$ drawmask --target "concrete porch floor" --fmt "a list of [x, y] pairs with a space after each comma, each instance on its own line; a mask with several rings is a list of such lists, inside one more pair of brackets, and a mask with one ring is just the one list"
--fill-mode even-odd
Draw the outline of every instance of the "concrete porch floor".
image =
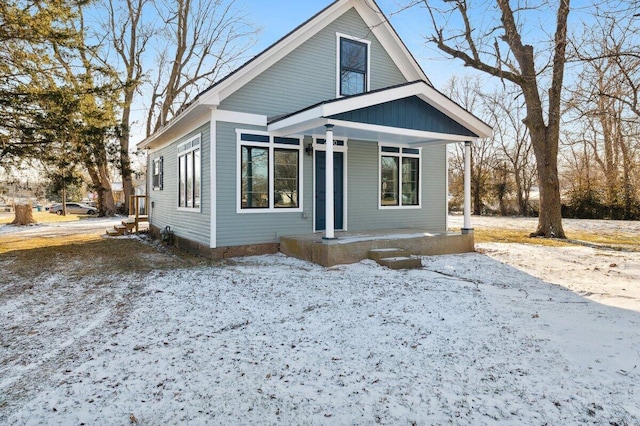
[[369, 251], [374, 249], [399, 248], [403, 249], [414, 255], [433, 255], [462, 253], [474, 251], [474, 242], [473, 233], [433, 233], [414, 228], [405, 228], [358, 232], [336, 232], [336, 240], [322, 241], [323, 233], [308, 234], [280, 237], [280, 251], [287, 255], [319, 264], [325, 266], [333, 266], [339, 264], [355, 263], [367, 258]]

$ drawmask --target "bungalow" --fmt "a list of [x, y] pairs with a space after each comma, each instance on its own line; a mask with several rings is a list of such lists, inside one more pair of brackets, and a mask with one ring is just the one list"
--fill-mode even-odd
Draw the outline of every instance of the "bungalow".
[[[219, 257], [282, 251], [327, 265], [360, 260], [348, 242], [378, 241], [367, 246], [377, 248], [402, 245], [380, 241], [405, 240], [415, 254], [446, 253], [473, 250], [473, 237], [469, 220], [469, 168], [467, 163], [465, 225], [461, 233], [447, 233], [447, 144], [465, 142], [468, 162], [471, 141], [492, 135], [489, 126], [436, 90], [373, 0], [337, 0], [283, 38], [202, 93], [176, 117], [137, 146], [148, 151], [149, 228], [156, 234], [170, 226], [176, 244], [210, 257]], [[312, 248], [304, 248], [304, 241], [311, 242]]]

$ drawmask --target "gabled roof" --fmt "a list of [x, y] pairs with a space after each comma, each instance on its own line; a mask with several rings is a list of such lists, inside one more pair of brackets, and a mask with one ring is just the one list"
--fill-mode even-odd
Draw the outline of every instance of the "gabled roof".
[[324, 125], [333, 124], [337, 136], [366, 140], [394, 142], [417, 144], [457, 142], [492, 136], [491, 127], [424, 81], [416, 81], [348, 97], [334, 99], [319, 103], [294, 113], [269, 119], [267, 130], [280, 135], [324, 134]]
[[343, 14], [352, 8], [356, 10], [397, 66], [407, 81], [421, 80], [430, 83], [426, 75], [374, 0], [337, 0], [328, 6], [243, 65], [201, 93], [180, 113], [155, 133], [139, 143], [138, 147], [142, 149], [148, 147], [156, 140], [163, 135], [178, 122], [195, 120], [194, 115], [199, 115], [218, 105], [225, 99], [278, 61], [283, 58], [312, 37]]

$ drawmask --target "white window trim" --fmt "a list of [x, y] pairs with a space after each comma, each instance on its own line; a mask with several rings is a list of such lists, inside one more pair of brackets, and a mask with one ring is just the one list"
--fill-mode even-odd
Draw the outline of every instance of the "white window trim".
[[[299, 145], [279, 144], [274, 142], [275, 136], [267, 132], [254, 130], [242, 129], [236, 129], [237, 144], [236, 145], [236, 213], [241, 214], [258, 214], [281, 213], [298, 213], [303, 212], [303, 164], [304, 146], [302, 137], [291, 137], [299, 140]], [[242, 208], [242, 154], [241, 149], [243, 145], [250, 146], [263, 146], [269, 149], [269, 181], [268, 185], [269, 197], [269, 208]], [[298, 207], [294, 208], [276, 208], [274, 205], [274, 175], [273, 171], [274, 159], [274, 149], [282, 148], [290, 150], [298, 150]], [[241, 135], [242, 133], [269, 136], [269, 142], [259, 142], [241, 141]]]
[[[202, 144], [201, 133], [199, 133], [177, 145], [176, 152], [177, 152], [176, 159], [176, 167], [177, 177], [176, 181], [177, 185], [176, 200], [177, 211], [190, 212], [202, 212], [203, 199], [202, 182], [203, 175], [202, 174]], [[196, 149], [200, 149], [200, 170], [201, 174], [200, 179], [200, 207], [183, 207], [179, 206], [180, 198], [180, 178], [179, 159], [180, 157], [196, 150]], [[193, 145], [189, 148], [181, 151], [180, 148], [189, 144]], [[196, 146], [192, 143], [197, 140], [198, 142]]]
[[370, 92], [371, 68], [371, 41], [366, 39], [352, 36], [341, 33], [336, 33], [336, 97], [339, 98], [344, 97], [340, 92], [341, 83], [340, 72], [341, 65], [340, 60], [340, 39], [343, 38], [359, 42], [367, 45], [367, 61], [366, 68], [367, 66], [366, 75], [366, 85], [364, 93]]
[[[422, 209], [423, 176], [422, 168], [423, 168], [422, 148], [403, 144], [378, 142], [378, 184], [376, 192], [378, 201], [377, 200], [379, 210], [401, 210]], [[381, 159], [383, 155], [397, 157], [399, 158], [399, 166], [398, 187], [399, 205], [395, 206], [386, 206], [381, 204], [380, 193], [382, 181]], [[402, 157], [411, 158], [419, 158], [418, 195], [418, 205], [402, 205]], [[390, 152], [383, 152], [381, 147], [390, 147], [399, 148], [400, 152], [396, 153]], [[420, 152], [417, 154], [410, 154], [402, 153], [402, 148], [416, 149]]]
[[[337, 230], [342, 231], [348, 231], [348, 146], [348, 138], [335, 138], [334, 140], [344, 141], [344, 146], [334, 145], [334, 152], [342, 152], [343, 154], [343, 228]], [[315, 198], [316, 190], [316, 168], [316, 151], [326, 151], [326, 144], [322, 144], [317, 142], [318, 139], [325, 139], [327, 135], [312, 135], [313, 141], [312, 145], [313, 149], [313, 172], [313, 211], [312, 220], [314, 233], [324, 232], [324, 230], [320, 231], [316, 230], [316, 211], [317, 211]]]

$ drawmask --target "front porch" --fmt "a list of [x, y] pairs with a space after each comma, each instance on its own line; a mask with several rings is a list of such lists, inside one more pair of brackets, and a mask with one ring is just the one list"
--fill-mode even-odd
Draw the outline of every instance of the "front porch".
[[280, 237], [280, 251], [286, 255], [313, 262], [325, 266], [355, 263], [367, 259], [371, 250], [399, 248], [408, 252], [413, 255], [433, 255], [463, 253], [474, 251], [474, 238], [472, 232], [464, 232], [430, 233], [420, 229], [410, 228], [391, 229], [362, 232], [336, 232], [336, 239], [331, 240], [323, 239], [323, 234], [319, 233]]

